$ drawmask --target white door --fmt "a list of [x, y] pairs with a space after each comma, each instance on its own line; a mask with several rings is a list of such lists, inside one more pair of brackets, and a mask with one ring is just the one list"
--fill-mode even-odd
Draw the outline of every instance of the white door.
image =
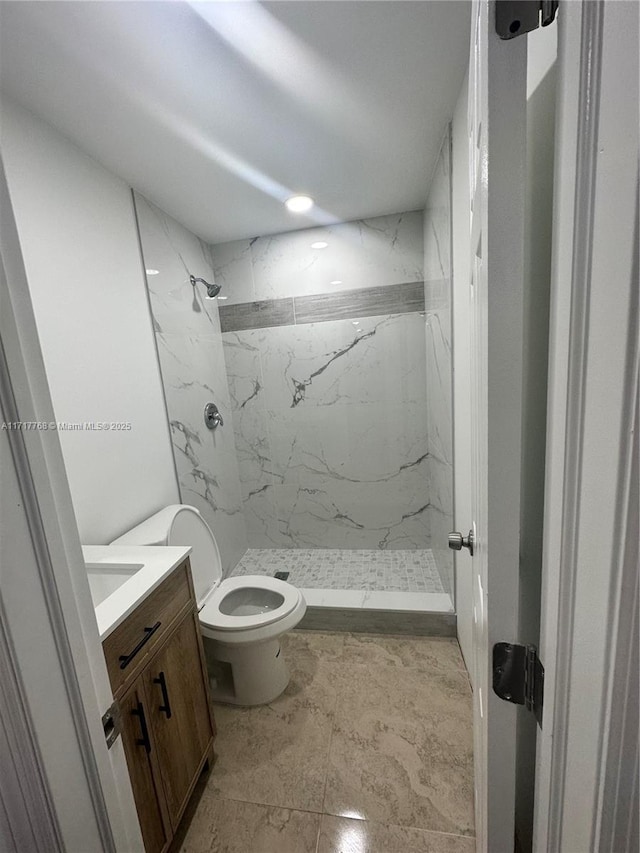
[[514, 841], [515, 764], [516, 748], [516, 706], [499, 699], [491, 689], [491, 656], [493, 644], [500, 641], [517, 642], [521, 438], [524, 241], [524, 186], [526, 115], [526, 35], [504, 42], [495, 33], [495, 2], [475, 0], [473, 10], [469, 78], [469, 125], [471, 213], [471, 256], [470, 260], [472, 343], [472, 517], [468, 522], [474, 533], [475, 545], [473, 557], [474, 736], [477, 850], [495, 853], [511, 853]]

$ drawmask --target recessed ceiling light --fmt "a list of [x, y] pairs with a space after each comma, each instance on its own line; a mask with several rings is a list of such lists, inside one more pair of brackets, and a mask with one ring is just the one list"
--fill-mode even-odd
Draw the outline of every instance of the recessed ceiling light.
[[224, 300], [228, 299], [228, 296], [218, 296], [217, 299], [220, 300]]
[[159, 270], [155, 269], [146, 269], [145, 271], [147, 275], [155, 275], [159, 274]]
[[328, 243], [324, 241], [316, 241], [311, 244], [311, 248], [316, 249], [324, 249], [328, 247]]
[[291, 197], [285, 201], [285, 205], [289, 211], [297, 213], [303, 213], [309, 211], [312, 207], [314, 203], [313, 199], [311, 197], [303, 195]]
[[342, 280], [334, 280], [329, 283], [332, 285], [339, 285], [343, 283]]

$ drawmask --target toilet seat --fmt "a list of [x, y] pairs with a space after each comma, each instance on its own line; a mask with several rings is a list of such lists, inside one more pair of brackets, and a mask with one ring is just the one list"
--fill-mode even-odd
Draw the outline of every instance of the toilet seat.
[[[275, 623], [285, 618], [298, 606], [301, 596], [299, 591], [290, 584], [275, 578], [257, 575], [244, 575], [223, 580], [210, 594], [199, 611], [199, 620], [202, 625], [214, 631], [246, 631]], [[282, 599], [278, 606], [260, 613], [253, 613], [249, 615], [235, 615], [224, 613], [221, 607], [229, 595], [236, 591], [246, 591], [253, 589], [275, 593]], [[259, 600], [255, 606], [261, 606]]]

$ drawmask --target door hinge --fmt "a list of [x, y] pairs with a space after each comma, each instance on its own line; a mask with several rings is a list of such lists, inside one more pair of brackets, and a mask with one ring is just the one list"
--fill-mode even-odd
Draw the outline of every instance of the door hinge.
[[542, 727], [544, 684], [544, 669], [538, 657], [536, 647], [532, 645], [522, 645], [502, 642], [493, 645], [493, 690], [503, 700], [523, 705], [534, 714], [538, 724]]
[[540, 26], [547, 26], [554, 21], [558, 7], [558, 0], [496, 0], [496, 32], [501, 39], [510, 39], [536, 29]]
[[118, 701], [116, 699], [105, 712], [102, 716], [102, 724], [106, 742], [108, 749], [110, 749], [121, 733], [121, 710]]

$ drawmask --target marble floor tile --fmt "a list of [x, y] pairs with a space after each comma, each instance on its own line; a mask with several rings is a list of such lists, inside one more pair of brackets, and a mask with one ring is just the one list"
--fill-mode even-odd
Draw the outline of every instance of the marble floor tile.
[[217, 761], [208, 783], [208, 789], [221, 797], [295, 809], [321, 812], [328, 760], [328, 752], [337, 695], [336, 688], [332, 685], [330, 664], [319, 662], [316, 655], [307, 653], [287, 657], [292, 678], [285, 692], [270, 704], [251, 708], [215, 705], [215, 713], [218, 730], [216, 743]]
[[433, 832], [414, 828], [382, 824], [376, 822], [323, 815], [321, 825], [317, 853], [472, 853], [475, 849], [475, 838]]
[[360, 853], [472, 853], [474, 844], [471, 694], [455, 641], [433, 638], [363, 635], [295, 630], [282, 638], [282, 649], [292, 674], [286, 693], [268, 705], [252, 708], [217, 705], [216, 762], [209, 775], [201, 778], [199, 800], [194, 795], [193, 818], [184, 821], [181, 853]]
[[343, 657], [351, 664], [363, 664], [374, 667], [387, 666], [403, 668], [426, 673], [445, 674], [450, 671], [460, 670], [466, 672], [465, 666], [457, 640], [444, 637], [410, 637], [357, 634], [346, 634], [343, 650]]
[[246, 802], [206, 798], [205, 793], [181, 847], [179, 853], [316, 853], [316, 846], [320, 816], [312, 813], [278, 808]]
[[295, 630], [287, 633], [281, 639], [281, 645], [286, 660], [291, 667], [291, 660], [294, 666], [298, 663], [301, 656], [310, 655], [322, 662], [341, 660], [347, 634], [341, 633], [330, 633], [310, 631], [299, 631]]
[[461, 672], [429, 677], [419, 671], [388, 666], [352, 665], [341, 665], [340, 694], [336, 712], [323, 810], [330, 814], [379, 820], [388, 823], [457, 834], [473, 835], [473, 776], [471, 695], [466, 675]]

